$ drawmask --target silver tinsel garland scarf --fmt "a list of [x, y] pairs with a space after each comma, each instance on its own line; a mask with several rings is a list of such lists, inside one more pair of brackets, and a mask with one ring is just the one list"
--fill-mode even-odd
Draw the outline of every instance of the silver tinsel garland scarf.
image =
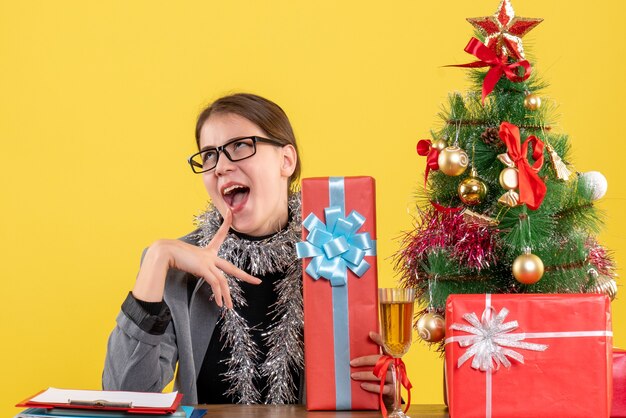
[[[249, 241], [229, 232], [217, 255], [240, 268], [250, 266], [250, 274], [258, 276], [282, 271], [285, 275], [274, 284], [278, 297], [276, 302], [271, 308], [272, 326], [262, 335], [269, 349], [266, 360], [260, 359], [260, 352], [251, 335], [251, 327], [238, 312], [238, 308], [246, 305], [238, 279], [226, 274], [233, 303], [233, 309], [223, 309], [221, 338], [232, 351], [232, 357], [226, 361], [229, 371], [224, 375], [229, 385], [226, 394], [235, 398], [237, 403], [248, 404], [263, 403], [270, 404], [296, 403], [299, 382], [294, 382], [290, 370], [295, 369], [302, 371], [304, 366], [303, 353], [303, 315], [301, 263], [297, 259], [295, 245], [301, 238], [301, 195], [293, 193], [288, 200], [290, 219], [288, 226], [271, 237], [257, 241]], [[199, 246], [207, 246], [222, 223], [222, 218], [214, 207], [210, 206], [206, 212], [198, 216], [196, 221], [200, 229]], [[257, 387], [260, 375], [267, 378], [268, 392], [266, 399], [261, 399], [261, 388]]]

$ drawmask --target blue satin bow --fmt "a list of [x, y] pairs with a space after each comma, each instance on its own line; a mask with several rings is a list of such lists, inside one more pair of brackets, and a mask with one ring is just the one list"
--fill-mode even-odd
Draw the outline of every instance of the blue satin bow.
[[329, 280], [332, 286], [346, 286], [348, 268], [360, 278], [368, 270], [370, 266], [364, 258], [367, 255], [376, 255], [375, 241], [371, 239], [368, 232], [356, 233], [365, 222], [366, 218], [356, 211], [352, 211], [348, 217], [344, 217], [342, 208], [338, 206], [331, 206], [324, 209], [326, 224], [311, 212], [303, 222], [303, 226], [309, 231], [306, 241], [295, 244], [298, 258], [313, 258], [305, 271], [315, 280], [323, 277]]

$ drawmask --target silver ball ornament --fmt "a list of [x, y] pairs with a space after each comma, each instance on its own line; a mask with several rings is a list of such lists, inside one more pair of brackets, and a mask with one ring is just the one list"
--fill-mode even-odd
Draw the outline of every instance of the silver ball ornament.
[[583, 183], [590, 192], [590, 198], [595, 201], [600, 199], [605, 196], [608, 188], [608, 183], [606, 177], [601, 173], [597, 171], [591, 171], [583, 173], [579, 173], [579, 181]]

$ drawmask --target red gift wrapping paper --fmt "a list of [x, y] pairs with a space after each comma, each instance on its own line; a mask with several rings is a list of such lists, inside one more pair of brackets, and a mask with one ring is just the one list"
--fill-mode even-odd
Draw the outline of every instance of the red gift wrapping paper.
[[614, 348], [613, 353], [613, 400], [611, 413], [611, 417], [618, 418], [626, 418], [626, 350]]
[[[449, 409], [451, 418], [477, 417], [574, 418], [609, 417], [612, 391], [612, 341], [610, 303], [605, 295], [559, 294], [484, 295], [450, 295], [446, 305], [446, 373]], [[488, 311], [492, 318], [505, 307], [509, 312], [503, 322], [517, 321], [519, 326], [508, 334], [526, 333], [522, 342], [547, 345], [544, 351], [509, 347], [523, 356], [523, 364], [511, 359], [510, 369], [502, 365], [494, 371], [481, 371], [471, 367], [473, 358], [458, 367], [458, 361], [471, 347], [461, 347], [458, 340], [473, 334], [453, 329], [453, 324], [469, 325], [462, 315], [473, 313], [481, 320], [488, 305], [494, 308]]]
[[[349, 367], [349, 360], [360, 356], [380, 354], [379, 347], [369, 339], [369, 331], [378, 331], [377, 270], [376, 256], [366, 256], [365, 259], [371, 267], [359, 278], [351, 270], [347, 271], [348, 308], [347, 313], [349, 334], [346, 339], [348, 344], [339, 346], [335, 344], [333, 321], [333, 289], [329, 281], [322, 277], [315, 280], [307, 273], [303, 272], [305, 366], [306, 394], [306, 409], [311, 410], [370, 410], [379, 408], [377, 394], [367, 392], [360, 387], [360, 382], [351, 379], [349, 373], [367, 369]], [[355, 210], [365, 218], [365, 222], [357, 232], [369, 232], [371, 239], [376, 240], [375, 209], [375, 186], [374, 179], [370, 177], [347, 177], [343, 178], [344, 185], [345, 216]], [[311, 213], [315, 214], [320, 220], [325, 221], [324, 209], [329, 207], [329, 178], [308, 178], [302, 180], [302, 214], [303, 220]], [[303, 262], [303, 271], [305, 271], [311, 260], [307, 257]], [[336, 352], [342, 359], [339, 365], [335, 364]], [[303, 227], [303, 240], [309, 233]], [[337, 379], [336, 371], [342, 371], [341, 376]], [[345, 401], [347, 391], [349, 400]], [[339, 391], [344, 395], [338, 396]]]

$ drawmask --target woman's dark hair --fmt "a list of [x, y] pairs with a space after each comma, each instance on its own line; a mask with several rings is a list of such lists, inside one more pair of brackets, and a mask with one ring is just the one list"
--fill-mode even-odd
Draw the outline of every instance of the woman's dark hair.
[[269, 100], [254, 94], [244, 93], [229, 95], [218, 99], [208, 106], [198, 115], [195, 131], [195, 136], [198, 149], [200, 148], [200, 135], [202, 127], [212, 114], [236, 114], [245, 118], [257, 125], [272, 139], [278, 140], [282, 145], [291, 145], [295, 148], [297, 156], [297, 160], [295, 169], [289, 180], [289, 186], [290, 190], [294, 190], [295, 184], [300, 176], [301, 168], [300, 160], [295, 136], [292, 127], [286, 114], [281, 107]]

